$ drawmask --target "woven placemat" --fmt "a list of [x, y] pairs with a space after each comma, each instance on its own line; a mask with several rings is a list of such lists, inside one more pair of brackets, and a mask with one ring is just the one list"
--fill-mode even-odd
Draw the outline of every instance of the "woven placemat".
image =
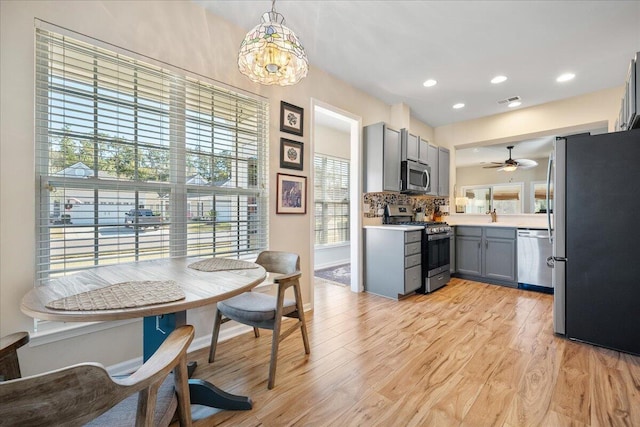
[[178, 286], [175, 281], [131, 281], [120, 283], [70, 296], [49, 302], [45, 306], [51, 309], [73, 311], [86, 311], [131, 308], [177, 301], [185, 298], [185, 294]]
[[228, 270], [233, 270], [248, 269], [259, 268], [256, 264], [250, 262], [224, 258], [211, 258], [191, 263], [188, 267], [196, 270], [208, 272]]

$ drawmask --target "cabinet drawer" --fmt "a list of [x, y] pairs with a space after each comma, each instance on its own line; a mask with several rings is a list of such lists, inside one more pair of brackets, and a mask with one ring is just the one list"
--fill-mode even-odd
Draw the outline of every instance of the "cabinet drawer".
[[423, 231], [421, 230], [417, 230], [415, 231], [409, 231], [405, 232], [405, 243], [407, 243], [420, 242], [422, 237]]
[[467, 236], [478, 237], [482, 236], [482, 227], [466, 226], [456, 226], [456, 231], [455, 229], [456, 236]]
[[405, 294], [417, 290], [422, 285], [421, 280], [422, 275], [421, 272], [421, 268], [419, 265], [405, 270]]
[[405, 269], [408, 268], [413, 267], [417, 265], [419, 266], [421, 263], [421, 256], [422, 255], [418, 254], [417, 255], [413, 255], [405, 257]]
[[492, 238], [501, 238], [516, 239], [516, 228], [507, 228], [489, 227], [485, 227], [485, 237]]
[[405, 245], [405, 256], [407, 256], [421, 253], [421, 243], [419, 242], [415, 242], [413, 243], [409, 243]]

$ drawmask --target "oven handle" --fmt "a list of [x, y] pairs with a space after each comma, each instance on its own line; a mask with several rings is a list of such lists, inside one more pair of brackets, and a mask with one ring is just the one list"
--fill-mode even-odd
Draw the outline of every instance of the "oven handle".
[[445, 239], [451, 238], [452, 234], [448, 233], [440, 233], [442, 234], [438, 234], [428, 235], [428, 241], [440, 240]]

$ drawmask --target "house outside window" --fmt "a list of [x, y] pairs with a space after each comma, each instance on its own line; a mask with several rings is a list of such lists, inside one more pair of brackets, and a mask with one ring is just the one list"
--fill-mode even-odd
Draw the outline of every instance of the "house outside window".
[[39, 281], [91, 267], [167, 257], [198, 256], [251, 257], [268, 247], [268, 184], [267, 180], [268, 102], [254, 95], [247, 95], [177, 71], [172, 68], [153, 65], [65, 36], [37, 28], [36, 34], [36, 183], [38, 187], [37, 220], [37, 271]]
[[350, 226], [349, 217], [350, 205], [349, 194], [350, 164], [349, 160], [317, 154], [314, 156], [315, 174], [314, 184], [315, 188], [315, 245], [323, 245], [348, 243], [350, 239]]

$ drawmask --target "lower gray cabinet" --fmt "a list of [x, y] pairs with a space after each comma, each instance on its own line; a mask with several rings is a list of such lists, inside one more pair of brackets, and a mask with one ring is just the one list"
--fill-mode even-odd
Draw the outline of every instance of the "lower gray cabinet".
[[422, 285], [421, 247], [422, 229], [409, 231], [392, 227], [377, 227], [375, 228], [365, 228], [365, 281], [364, 286], [366, 291], [379, 295], [395, 299], [415, 291]]
[[517, 266], [516, 229], [509, 227], [456, 226], [456, 263], [458, 276], [493, 283], [517, 287]]
[[455, 242], [456, 250], [456, 264], [457, 272], [462, 274], [482, 276], [482, 254], [481, 247], [482, 241], [481, 237], [463, 236], [456, 236]]

